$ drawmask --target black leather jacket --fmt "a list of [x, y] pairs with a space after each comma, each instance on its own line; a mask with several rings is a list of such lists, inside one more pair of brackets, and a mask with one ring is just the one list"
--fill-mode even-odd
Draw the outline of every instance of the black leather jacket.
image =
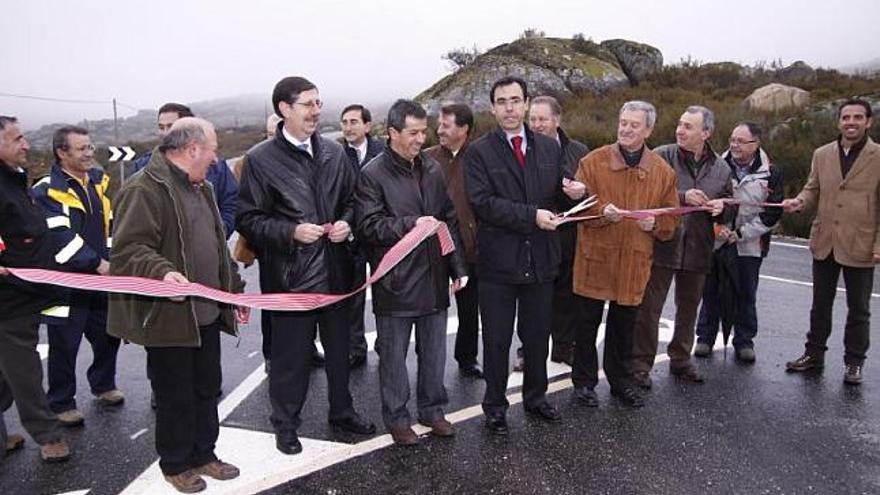
[[243, 165], [236, 222], [237, 229], [256, 249], [260, 263], [267, 266], [260, 272], [267, 279], [260, 282], [263, 289], [270, 292], [306, 292], [343, 293], [349, 291], [353, 282], [353, 260], [349, 241], [333, 244], [326, 235], [312, 244], [303, 244], [293, 240], [295, 226], [302, 223], [329, 224], [342, 219], [354, 228], [353, 201], [352, 195], [356, 176], [341, 145], [317, 135], [311, 136], [311, 146], [314, 156], [293, 146], [283, 135], [281, 121], [275, 138], [258, 143], [246, 153]]
[[357, 234], [373, 270], [390, 248], [414, 227], [418, 218], [424, 216], [433, 216], [447, 224], [457, 249], [443, 260], [441, 254], [439, 241], [435, 235], [421, 244], [373, 287], [373, 310], [376, 315], [385, 316], [414, 317], [433, 313], [449, 306], [449, 281], [466, 275], [455, 210], [446, 190], [439, 164], [427, 154], [421, 152], [412, 165], [388, 147], [361, 170], [355, 195], [356, 201]]

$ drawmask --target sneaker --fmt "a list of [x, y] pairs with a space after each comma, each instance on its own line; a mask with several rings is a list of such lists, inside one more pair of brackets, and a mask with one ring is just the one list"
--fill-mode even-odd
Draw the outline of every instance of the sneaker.
[[117, 389], [113, 389], [97, 395], [96, 396], [98, 400], [102, 405], [109, 406], [118, 406], [124, 403], [125, 397], [121, 391]]
[[235, 466], [218, 459], [209, 463], [192, 469], [195, 474], [207, 476], [217, 480], [230, 480], [236, 478], [240, 475], [239, 469]]
[[68, 460], [70, 456], [70, 451], [66, 442], [62, 438], [61, 440], [40, 445], [40, 456], [43, 461], [49, 463], [55, 463], [64, 462]]
[[756, 360], [756, 355], [754, 349], [750, 347], [744, 347], [736, 350], [735, 355], [736, 359], [743, 362], [751, 363]]
[[176, 475], [165, 475], [164, 478], [169, 483], [178, 491], [182, 493], [195, 493], [205, 490], [207, 486], [206, 482], [197, 474], [192, 470], [188, 470]]
[[651, 389], [652, 385], [652, 380], [648, 372], [641, 371], [637, 371], [632, 374], [633, 383], [641, 388], [646, 389]]
[[712, 352], [712, 348], [709, 344], [698, 342], [695, 347], [693, 352], [694, 356], [699, 357], [707, 357], [711, 356]]
[[58, 420], [63, 426], [68, 427], [76, 427], [80, 426], [84, 424], [84, 417], [80, 411], [76, 409], [70, 409], [56, 415]]
[[802, 372], [814, 369], [820, 369], [824, 367], [824, 358], [819, 356], [809, 354], [805, 352], [804, 354], [795, 360], [786, 363], [786, 371], [793, 372]]
[[844, 383], [851, 385], [857, 385], [861, 384], [862, 380], [862, 366], [853, 364], [845, 364]]
[[25, 441], [24, 437], [20, 435], [16, 434], [8, 435], [6, 442], [6, 449], [5, 447], [7, 453], [20, 449], [23, 445]]

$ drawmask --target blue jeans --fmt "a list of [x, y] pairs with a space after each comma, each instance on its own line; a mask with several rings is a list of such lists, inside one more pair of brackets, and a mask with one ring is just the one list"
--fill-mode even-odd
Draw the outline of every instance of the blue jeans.
[[443, 407], [449, 402], [444, 384], [444, 377], [446, 357], [446, 333], [447, 309], [426, 315], [417, 317], [408, 317], [376, 316], [377, 330], [376, 350], [379, 356], [379, 370], [383, 420], [386, 427], [409, 427], [412, 423], [407, 404], [410, 394], [410, 386], [406, 363], [406, 358], [413, 326], [415, 326], [416, 338], [415, 348], [418, 361], [417, 384], [417, 400], [418, 416], [421, 421], [431, 423], [444, 417]]
[[[736, 349], [753, 347], [753, 340], [757, 333], [758, 327], [756, 307], [756, 296], [758, 285], [760, 268], [763, 260], [761, 257], [737, 256], [737, 268], [739, 289], [738, 300], [733, 328], [733, 344]], [[718, 333], [721, 314], [719, 287], [713, 273], [706, 279], [696, 332], [698, 342], [713, 346]]]

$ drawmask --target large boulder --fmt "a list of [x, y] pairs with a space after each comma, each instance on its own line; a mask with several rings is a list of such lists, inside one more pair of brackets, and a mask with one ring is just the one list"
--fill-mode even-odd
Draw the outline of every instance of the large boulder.
[[771, 83], [755, 90], [744, 100], [744, 104], [748, 109], [759, 111], [774, 112], [789, 108], [803, 108], [810, 104], [810, 93], [802, 89], [777, 83]]
[[601, 42], [601, 46], [609, 51], [613, 54], [633, 85], [637, 85], [649, 75], [660, 70], [663, 65], [663, 56], [659, 49], [652, 46], [623, 39], [614, 39]]
[[792, 64], [777, 71], [777, 78], [780, 82], [791, 85], [800, 84], [814, 84], [817, 80], [817, 75], [815, 70], [803, 61], [797, 61]]
[[535, 95], [546, 94], [564, 98], [573, 94], [586, 93], [602, 94], [613, 88], [630, 86], [630, 80], [613, 53], [597, 44], [584, 40], [549, 38], [526, 38], [496, 47], [477, 57], [473, 63], [442, 79], [415, 98], [432, 114], [436, 114], [443, 103], [450, 102], [466, 102], [476, 111], [490, 110], [489, 92], [494, 81], [505, 76], [515, 76], [523, 78], [529, 86], [529, 93]]

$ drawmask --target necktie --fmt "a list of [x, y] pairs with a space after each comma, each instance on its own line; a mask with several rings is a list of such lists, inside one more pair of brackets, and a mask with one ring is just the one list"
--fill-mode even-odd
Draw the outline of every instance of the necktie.
[[307, 153], [311, 154], [309, 145], [306, 143], [301, 144], [297, 145], [297, 148], [302, 150], [306, 152]]
[[525, 168], [525, 157], [522, 150], [522, 136], [515, 136], [511, 138], [511, 140], [514, 154], [521, 168]]

